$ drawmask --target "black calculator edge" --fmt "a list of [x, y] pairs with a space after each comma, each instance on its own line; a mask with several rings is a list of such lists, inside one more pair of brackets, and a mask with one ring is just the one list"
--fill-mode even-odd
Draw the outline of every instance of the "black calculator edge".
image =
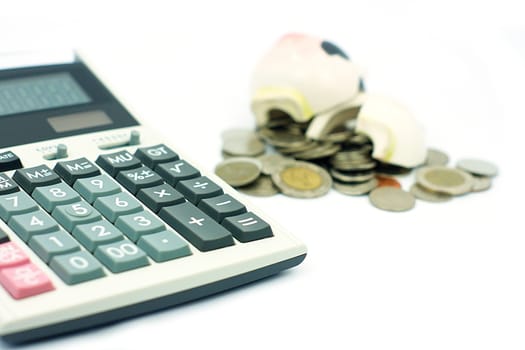
[[124, 319], [152, 312], [198, 299], [265, 278], [298, 265], [305, 259], [307, 253], [285, 260], [251, 271], [190, 289], [154, 299], [91, 315], [46, 326], [2, 336], [3, 340], [11, 344], [20, 344], [51, 337], [84, 329], [114, 322]]

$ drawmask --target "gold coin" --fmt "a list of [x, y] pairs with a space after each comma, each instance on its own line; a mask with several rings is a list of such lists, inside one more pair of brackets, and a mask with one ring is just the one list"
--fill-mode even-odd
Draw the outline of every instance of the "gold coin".
[[286, 169], [281, 172], [281, 177], [285, 183], [289, 186], [299, 190], [313, 190], [319, 188], [322, 183], [322, 179], [320, 175], [312, 170], [304, 167], [291, 167]]
[[296, 161], [296, 162], [287, 164], [279, 171], [272, 174], [272, 179], [276, 186], [280, 189], [283, 194], [293, 197], [302, 198], [312, 198], [321, 196], [327, 193], [330, 189], [332, 185], [332, 179], [326, 170], [314, 164], [306, 162]]

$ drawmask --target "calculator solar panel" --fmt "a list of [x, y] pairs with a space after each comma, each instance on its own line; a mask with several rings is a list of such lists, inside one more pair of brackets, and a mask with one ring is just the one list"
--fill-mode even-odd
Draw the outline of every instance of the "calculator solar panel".
[[170, 140], [163, 140], [149, 127], [140, 124], [80, 60], [71, 63], [0, 70], [0, 335], [7, 341], [16, 343], [34, 340], [110, 322], [178, 304], [263, 278], [300, 264], [306, 255], [306, 247], [265, 214], [240, 198], [234, 190], [213, 174], [207, 174]]

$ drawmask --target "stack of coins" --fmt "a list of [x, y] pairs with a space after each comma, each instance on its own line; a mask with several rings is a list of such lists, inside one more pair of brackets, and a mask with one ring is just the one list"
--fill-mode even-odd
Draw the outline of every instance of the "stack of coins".
[[222, 154], [226, 159], [215, 168], [216, 174], [232, 186], [247, 194], [257, 196], [271, 196], [278, 193], [297, 198], [314, 198], [324, 195], [332, 188], [347, 196], [360, 196], [369, 194], [370, 203], [379, 209], [397, 212], [411, 210], [415, 205], [415, 199], [432, 202], [448, 201], [454, 196], [488, 189], [498, 169], [490, 163], [474, 159], [466, 159], [459, 161], [456, 168], [448, 168], [449, 157], [444, 153], [435, 149], [428, 149], [427, 159], [424, 165], [416, 169], [416, 182], [411, 186], [410, 191], [405, 191], [395, 176], [410, 174], [414, 170], [376, 161], [372, 158], [373, 144], [367, 136], [356, 132], [351, 125], [338, 126], [321, 140], [311, 140], [306, 137], [307, 123], [297, 123], [285, 115], [278, 115], [271, 118], [267, 125], [256, 130], [230, 130], [223, 133], [223, 145]]

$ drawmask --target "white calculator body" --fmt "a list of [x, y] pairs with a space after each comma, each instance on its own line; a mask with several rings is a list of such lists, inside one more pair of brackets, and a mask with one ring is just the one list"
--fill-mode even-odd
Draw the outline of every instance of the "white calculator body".
[[213, 174], [205, 174], [178, 145], [160, 137], [126, 109], [79, 58], [70, 62], [0, 70], [0, 334], [6, 341], [16, 343], [40, 339], [118, 320], [193, 300], [268, 276], [301, 263], [306, 255], [306, 247], [269, 217], [239, 198], [235, 191]]

